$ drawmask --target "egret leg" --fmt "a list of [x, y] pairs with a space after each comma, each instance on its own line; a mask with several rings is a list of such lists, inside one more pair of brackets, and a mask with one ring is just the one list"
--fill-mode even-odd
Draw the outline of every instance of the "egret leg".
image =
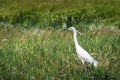
[[82, 71], [84, 71], [84, 66], [85, 68], [84, 62], [85, 64], [84, 60], [81, 59], [83, 65], [82, 66]]
[[87, 63], [84, 62], [84, 60], [81, 60], [83, 65], [82, 64], [82, 68], [84, 72], [88, 71], [88, 67]]
[[81, 59], [81, 60], [84, 65], [84, 60]]
[[85, 71], [88, 72], [89, 68], [88, 64], [86, 62], [85, 64]]

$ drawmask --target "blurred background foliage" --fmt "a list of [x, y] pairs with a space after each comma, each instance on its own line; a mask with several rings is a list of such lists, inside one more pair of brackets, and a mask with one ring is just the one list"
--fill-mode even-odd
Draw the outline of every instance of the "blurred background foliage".
[[66, 23], [68, 27], [69, 26], [73, 26], [71, 25], [78, 26], [82, 24], [85, 25], [83, 24], [99, 23], [110, 24], [110, 23], [115, 25], [118, 28], [120, 28], [120, 20], [119, 22], [120, 16], [120, 10], [119, 6], [120, 0], [73, 0], [75, 1], [71, 0], [0, 0], [0, 22], [9, 23], [14, 25], [18, 25], [20, 26], [29, 28], [30, 27], [37, 27], [44, 28], [49, 27], [56, 28], [60, 28], [63, 23]]

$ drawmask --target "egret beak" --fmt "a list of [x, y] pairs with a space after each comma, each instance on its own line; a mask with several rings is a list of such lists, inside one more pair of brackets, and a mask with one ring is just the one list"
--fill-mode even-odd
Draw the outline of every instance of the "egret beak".
[[77, 30], [77, 34], [78, 32], [81, 36], [82, 35], [84, 34], [82, 33]]

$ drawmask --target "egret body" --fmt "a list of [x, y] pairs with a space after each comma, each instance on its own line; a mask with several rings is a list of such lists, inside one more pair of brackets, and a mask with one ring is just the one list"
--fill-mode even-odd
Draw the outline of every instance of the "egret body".
[[87, 62], [94, 65], [96, 67], [98, 63], [94, 58], [91, 58], [93, 57], [89, 55], [89, 53], [80, 46], [77, 39], [77, 30], [73, 27], [71, 27], [66, 30], [74, 31], [73, 32], [74, 34], [73, 35], [75, 46], [78, 57], [82, 62], [84, 64], [86, 62]]

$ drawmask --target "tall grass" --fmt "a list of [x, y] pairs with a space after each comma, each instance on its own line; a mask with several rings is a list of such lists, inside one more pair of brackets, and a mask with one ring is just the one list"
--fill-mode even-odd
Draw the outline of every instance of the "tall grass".
[[[29, 0], [29, 2], [25, 0], [20, 1], [10, 0], [12, 1], [6, 0], [0, 0], [0, 80], [120, 80], [120, 70], [119, 66], [120, 58], [120, 35], [119, 31], [120, 27], [119, 14], [120, 14], [119, 5], [120, 0], [75, 0], [77, 1], [69, 0], [44, 0], [37, 1], [39, 0]], [[79, 30], [80, 30], [85, 34], [81, 35], [78, 34], [78, 40], [81, 46], [91, 54], [95, 59], [99, 61], [99, 64], [97, 68], [92, 68], [92, 66], [87, 63], [88, 67], [84, 68], [81, 62], [78, 58], [75, 49], [72, 34], [71, 32], [65, 32], [61, 31], [62, 25], [67, 27], [71, 26], [75, 26]]]
[[119, 75], [120, 75], [119, 65], [120, 59], [119, 61], [120, 55], [120, 36], [117, 32], [100, 30], [100, 31], [96, 30], [90, 31], [85, 31], [83, 35], [81, 37], [78, 33], [78, 40], [81, 46], [89, 52], [95, 59], [99, 61], [99, 66], [96, 68], [91, 69], [90, 67], [92, 66], [88, 65], [89, 67], [86, 72], [83, 70], [81, 61], [78, 59], [77, 54], [76, 54], [71, 32], [64, 32], [60, 30], [34, 29], [23, 29], [21, 30], [16, 28], [10, 29], [4, 28], [0, 28], [0, 79], [3, 80], [54, 80], [103, 80], [118, 80], [120, 79]]
[[120, 15], [119, 17], [120, 12], [119, 7], [120, 0], [108, 0], [104, 1], [104, 0], [99, 1], [93, 0], [74, 0], [76, 1], [70, 0], [58, 0], [60, 1], [54, 0], [39, 1], [35, 0], [29, 0], [29, 4], [26, 0], [19, 1], [11, 0], [13, 1], [5, 0], [1, 0], [0, 3], [0, 22], [3, 22], [8, 23], [22, 27], [25, 27], [29, 28], [29, 26], [32, 27], [37, 27], [44, 28], [48, 27], [57, 28], [61, 28], [61, 24], [66, 22], [67, 26], [75, 25], [79, 25], [81, 23], [85, 23], [83, 24], [90, 23], [97, 23], [112, 24], [116, 25], [117, 28], [119, 28], [120, 22], [119, 23]]

